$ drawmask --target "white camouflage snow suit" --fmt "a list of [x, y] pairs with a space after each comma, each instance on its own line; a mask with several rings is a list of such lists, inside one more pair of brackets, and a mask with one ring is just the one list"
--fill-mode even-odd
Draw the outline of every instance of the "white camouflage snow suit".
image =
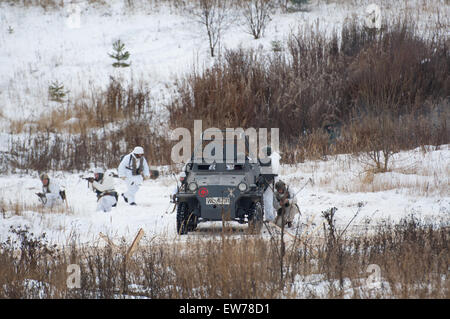
[[62, 204], [63, 200], [61, 197], [60, 192], [60, 186], [58, 182], [53, 179], [48, 179], [48, 183], [45, 187], [43, 184], [42, 192], [44, 196], [42, 197], [41, 198], [43, 205], [50, 208], [56, 205], [58, 205]]
[[143, 177], [149, 178], [150, 174], [149, 167], [146, 160], [143, 156], [139, 159], [134, 156], [134, 153], [130, 153], [125, 156], [124, 157], [119, 165], [118, 170], [118, 174], [120, 178], [126, 177], [125, 178], [127, 185], [127, 191], [122, 195], [127, 199], [128, 203], [135, 203], [135, 195], [143, 181]]
[[[269, 186], [265, 191], [263, 195], [264, 205], [264, 216], [265, 220], [270, 221], [274, 221], [276, 217], [276, 215], [274, 212], [273, 200], [274, 196], [273, 195], [273, 191], [271, 186]], [[275, 174], [279, 175], [280, 159], [280, 155], [276, 152], [271, 152], [271, 155], [270, 155], [272, 171]], [[277, 178], [275, 178], [275, 183], [277, 180]]]
[[104, 174], [102, 179], [98, 181], [93, 181], [91, 185], [93, 190], [97, 192], [98, 202], [97, 207], [97, 211], [110, 212], [117, 203], [117, 193], [115, 190], [113, 177], [112, 177], [111, 173], [107, 173], [109, 174]]

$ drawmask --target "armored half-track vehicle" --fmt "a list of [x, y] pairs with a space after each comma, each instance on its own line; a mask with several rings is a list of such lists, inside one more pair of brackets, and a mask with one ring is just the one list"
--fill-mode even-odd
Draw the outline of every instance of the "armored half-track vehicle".
[[[174, 197], [177, 204], [177, 230], [179, 234], [185, 234], [196, 229], [199, 223], [211, 221], [236, 221], [240, 223], [248, 223], [251, 232], [259, 232], [264, 218], [263, 195], [268, 186], [273, 183], [276, 174], [273, 175], [270, 160], [270, 148], [266, 148], [266, 159], [252, 160], [248, 155], [249, 144], [248, 137], [243, 134], [231, 140], [224, 138], [215, 145], [216, 151], [222, 150], [221, 155], [222, 161], [213, 160], [202, 155], [201, 158], [195, 156], [195, 150], [189, 162], [185, 166], [182, 181]], [[240, 138], [244, 139], [245, 149], [245, 154], [238, 153], [238, 143]], [[202, 137], [202, 146], [208, 140]]]

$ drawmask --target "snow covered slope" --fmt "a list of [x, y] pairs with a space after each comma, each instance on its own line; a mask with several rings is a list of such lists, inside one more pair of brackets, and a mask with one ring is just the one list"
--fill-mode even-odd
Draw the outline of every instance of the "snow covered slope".
[[[204, 28], [189, 11], [190, 7], [176, 8], [163, 5], [155, 6], [146, 1], [134, 1], [134, 9], [127, 6], [128, 1], [113, 0], [102, 6], [89, 5], [79, 0], [79, 27], [71, 22], [71, 7], [67, 5], [63, 8], [45, 10], [39, 7], [12, 6], [4, 2], [0, 2], [0, 131], [8, 131], [8, 119], [30, 120], [61, 105], [48, 99], [48, 86], [56, 80], [63, 84], [70, 100], [78, 99], [83, 93], [88, 96], [92, 89], [105, 86], [111, 76], [120, 76], [126, 81], [143, 81], [151, 87], [156, 104], [169, 96], [172, 81], [195, 66], [199, 68], [212, 64], [215, 60], [209, 56], [208, 42]], [[307, 6], [307, 11], [287, 13], [275, 12], [262, 38], [255, 41], [246, 31], [242, 12], [234, 12], [233, 23], [224, 31], [220, 44], [220, 50], [242, 47], [251, 48], [268, 52], [272, 50], [272, 41], [283, 40], [292, 32], [300, 28], [314, 28], [325, 35], [338, 30], [346, 21], [354, 19], [363, 22], [366, 7], [373, 2], [379, 5], [384, 19], [394, 19], [408, 15], [422, 27], [425, 32], [429, 32], [433, 21], [439, 19], [444, 22], [450, 15], [449, 5], [443, 0], [424, 0], [395, 2], [387, 1], [328, 1], [316, 0]], [[119, 70], [112, 67], [112, 60], [108, 55], [112, 50], [112, 43], [120, 38], [131, 55], [131, 67]]]

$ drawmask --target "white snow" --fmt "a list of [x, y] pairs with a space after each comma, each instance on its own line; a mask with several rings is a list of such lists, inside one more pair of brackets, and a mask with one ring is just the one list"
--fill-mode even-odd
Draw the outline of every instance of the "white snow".
[[[42, 114], [62, 105], [48, 100], [48, 85], [55, 80], [63, 84], [70, 101], [87, 96], [98, 87], [105, 87], [111, 76], [121, 77], [126, 81], [141, 81], [150, 86], [154, 103], [159, 108], [173, 93], [173, 81], [195, 67], [200, 68], [211, 65], [217, 58], [210, 58], [206, 33], [187, 8], [178, 8], [165, 4], [154, 5], [146, 1], [134, 1], [134, 8], [127, 8], [126, 1], [114, 0], [97, 7], [80, 1], [80, 27], [71, 24], [69, 7], [45, 10], [36, 6], [26, 7], [0, 2], [0, 151], [8, 152], [10, 120], [25, 120], [25, 127]], [[345, 155], [330, 158], [326, 161], [310, 161], [293, 166], [281, 165], [281, 177], [293, 187], [299, 189], [310, 177], [315, 185], [308, 185], [297, 196], [302, 215], [296, 224], [305, 224], [312, 218], [313, 226], [321, 221], [320, 212], [334, 206], [339, 209], [336, 216], [339, 226], [344, 227], [357, 211], [358, 204], [363, 206], [352, 224], [352, 231], [388, 219], [395, 221], [412, 213], [437, 221], [450, 215], [450, 207], [448, 185], [450, 152], [447, 145], [438, 150], [433, 150], [424, 154], [417, 150], [397, 154], [394, 160], [395, 168], [390, 172], [374, 175], [371, 181], [361, 160]], [[34, 233], [46, 232], [51, 241], [60, 244], [67, 244], [73, 241], [91, 244], [98, 240], [98, 233], [102, 232], [117, 240], [123, 237], [131, 241], [140, 227], [146, 231], [145, 239], [164, 238], [176, 238], [175, 219], [169, 199], [175, 183], [172, 179], [164, 176], [155, 181], [146, 181], [137, 196], [138, 207], [129, 207], [120, 198], [118, 206], [109, 214], [95, 212], [96, 198], [79, 175], [57, 172], [51, 176], [58, 178], [67, 188], [69, 210], [45, 213], [36, 208], [37, 198], [33, 193], [41, 190], [37, 174], [0, 176], [0, 204], [22, 202], [29, 208], [19, 216], [2, 207], [0, 219], [0, 241], [7, 238], [9, 226], [29, 225]], [[373, 1], [318, 1], [311, 1], [306, 12], [274, 13], [262, 39], [255, 40], [244, 29], [242, 15], [236, 14], [236, 21], [224, 32], [219, 50], [242, 47], [268, 52], [272, 50], [272, 41], [286, 39], [293, 30], [312, 28], [327, 35], [337, 30], [347, 21], [354, 19], [363, 20], [366, 7], [373, 2], [380, 6], [383, 18], [390, 20], [408, 15], [417, 22], [424, 35], [432, 31], [433, 22], [440, 20], [444, 26], [450, 15], [450, 7], [445, 0], [418, 0], [393, 3], [387, 0]], [[131, 67], [119, 70], [112, 67], [112, 60], [108, 55], [112, 49], [112, 43], [120, 37], [131, 54]], [[120, 179], [115, 183], [120, 194], [126, 187]], [[71, 117], [65, 124], [75, 124], [79, 119]], [[23, 133], [15, 137], [27, 138]], [[115, 129], [112, 123], [107, 129]]]
[[[295, 226], [300, 226], [305, 231], [311, 231], [323, 221], [321, 212], [332, 207], [337, 207], [336, 220], [338, 229], [343, 230], [358, 210], [358, 205], [363, 205], [346, 232], [349, 234], [371, 229], [376, 225], [385, 221], [397, 222], [402, 218], [412, 215], [422, 220], [438, 225], [450, 222], [450, 194], [449, 189], [450, 147], [446, 145], [437, 150], [430, 150], [423, 155], [419, 149], [400, 153], [397, 160], [393, 161], [393, 172], [378, 174], [392, 182], [396, 177], [402, 182], [389, 185], [387, 190], [360, 192], [355, 189], [365, 168], [356, 159], [348, 155], [343, 155], [327, 161], [310, 161], [293, 166], [282, 165], [280, 177], [295, 189], [300, 189], [310, 177], [314, 183], [313, 187], [309, 184], [296, 195], [302, 215], [295, 220]], [[33, 193], [41, 191], [41, 184], [37, 174], [25, 175], [0, 176], [0, 197], [3, 203], [24, 203], [31, 208], [17, 215], [12, 209], [0, 208], [0, 243], [8, 238], [10, 226], [29, 226], [31, 232], [37, 234], [46, 233], [46, 238], [52, 243], [67, 245], [72, 243], [92, 245], [105, 243], [98, 237], [101, 231], [118, 244], [123, 237], [129, 244], [141, 227], [145, 230], [144, 240], [159, 240], [163, 241], [186, 240], [186, 236], [178, 237], [176, 231], [176, 214], [169, 199], [175, 185], [175, 179], [166, 175], [154, 180], [146, 180], [136, 196], [137, 206], [129, 206], [120, 197], [118, 205], [111, 213], [96, 212], [96, 196], [87, 186], [87, 181], [82, 179], [79, 174], [58, 173], [50, 173], [50, 178], [55, 178], [66, 188], [68, 209], [63, 208], [52, 212], [36, 208], [39, 200]], [[420, 161], [421, 165], [415, 168], [415, 173], [409, 172], [403, 180], [395, 168], [402, 157]], [[115, 178], [116, 188], [120, 194], [126, 190], [125, 182]], [[213, 229], [221, 227], [221, 223], [204, 223], [199, 228]], [[338, 189], [342, 181], [356, 186], [353, 192], [351, 187]], [[420, 186], [426, 180], [431, 191], [424, 190]], [[238, 229], [247, 227], [233, 222], [232, 226]], [[268, 232], [264, 230], [262, 236], [268, 236]], [[429, 179], [433, 174], [440, 178]], [[378, 179], [374, 178], [372, 184], [378, 183]], [[330, 182], [322, 182], [326, 177]], [[242, 236], [237, 231], [235, 236]]]
[[[80, 15], [79, 26], [71, 24], [71, 7], [67, 5], [63, 8], [46, 10], [35, 6], [28, 7], [12, 6], [5, 2], [0, 3], [0, 125], [0, 131], [9, 131], [8, 120], [31, 120], [61, 105], [57, 102], [48, 101], [48, 87], [54, 80], [62, 83], [71, 101], [90, 94], [92, 90], [105, 87], [111, 76], [121, 77], [126, 81], [142, 81], [150, 86], [155, 104], [158, 105], [170, 96], [173, 81], [193, 68], [200, 68], [213, 64], [216, 58], [209, 57], [208, 42], [204, 28], [189, 11], [189, 7], [177, 8], [163, 4], [156, 6], [146, 1], [134, 1], [134, 8], [130, 9], [123, 0], [113, 0], [102, 6], [88, 5], [86, 1], [78, 1]], [[286, 39], [290, 33], [299, 29], [313, 28], [326, 35], [338, 30], [347, 21], [354, 19], [363, 22], [367, 6], [374, 2], [380, 7], [383, 19], [394, 19], [408, 15], [419, 24], [424, 33], [433, 32], [433, 21], [439, 20], [443, 26], [450, 15], [450, 6], [443, 0], [421, 0], [393, 3], [389, 0], [332, 2], [319, 0], [310, 2], [307, 12], [274, 13], [261, 39], [255, 40], [245, 30], [242, 14], [234, 13], [234, 23], [224, 31], [218, 51], [241, 47], [271, 52], [273, 41]], [[112, 50], [112, 43], [119, 38], [125, 43], [125, 47], [130, 53], [131, 67], [120, 70], [112, 67], [112, 60], [108, 55]]]
[[[173, 84], [176, 79], [194, 68], [200, 69], [211, 65], [219, 58], [210, 58], [205, 30], [185, 8], [176, 8], [165, 3], [156, 5], [151, 1], [132, 1], [134, 7], [129, 9], [125, 0], [105, 1], [105, 5], [88, 5], [86, 1], [77, 1], [80, 14], [79, 27], [72, 18], [67, 0], [65, 7], [45, 10], [36, 6], [26, 7], [0, 2], [0, 152], [8, 152], [11, 120], [24, 120], [25, 132], [40, 115], [67, 104], [49, 101], [48, 85], [56, 80], [64, 85], [69, 103], [77, 99], [88, 99], [92, 92], [107, 85], [111, 76], [122, 78], [124, 82], [144, 83], [150, 87], [152, 100], [157, 109], [174, 94]], [[338, 229], [343, 230], [353, 218], [346, 235], [369, 230], [378, 224], [387, 221], [397, 222], [411, 214], [429, 223], [448, 225], [450, 220], [450, 145], [400, 152], [393, 157], [389, 172], [371, 175], [368, 159], [346, 155], [340, 155], [321, 160], [279, 166], [280, 177], [294, 189], [300, 189], [311, 178], [311, 182], [296, 195], [302, 214], [293, 222], [303, 233], [319, 230], [314, 234], [320, 236], [321, 212], [332, 207], [337, 207], [336, 220]], [[141, 227], [145, 232], [142, 243], [157, 241], [183, 241], [202, 234], [202, 230], [221, 229], [221, 222], [201, 224], [197, 232], [181, 237], [176, 234], [176, 214], [169, 200], [176, 182], [166, 172], [168, 167], [158, 168], [165, 173], [156, 180], [146, 180], [137, 194], [137, 206], [129, 206], [120, 197], [118, 206], [109, 213], [96, 212], [96, 195], [88, 189], [82, 173], [50, 172], [66, 189], [67, 205], [53, 210], [42, 209], [34, 193], [42, 191], [37, 172], [0, 176], [0, 243], [11, 236], [10, 227], [29, 227], [31, 232], [37, 235], [44, 233], [50, 244], [106, 245], [99, 233], [105, 234], [118, 245], [123, 239], [130, 244]], [[224, 33], [220, 43], [219, 53], [227, 49], [252, 48], [266, 54], [272, 50], [272, 41], [283, 41], [293, 32], [311, 28], [327, 36], [352, 19], [363, 20], [367, 6], [374, 3], [380, 7], [383, 19], [392, 20], [408, 16], [417, 23], [420, 31], [426, 36], [436, 31], [449, 35], [450, 6], [447, 0], [426, 0], [392, 1], [388, 0], [336, 1], [312, 0], [306, 12], [274, 13], [262, 38], [257, 40], [244, 31], [242, 15], [237, 14], [235, 22]], [[303, 277], [297, 275], [291, 288], [300, 297], [327, 297], [332, 289], [340, 289], [337, 281], [330, 282], [321, 273]], [[378, 283], [383, 289], [372, 289], [362, 276], [360, 282], [344, 279], [344, 298], [351, 298], [355, 292], [363, 296], [389, 295], [389, 285], [382, 277]], [[112, 50], [112, 43], [120, 37], [131, 55], [131, 67], [119, 70], [112, 67], [112, 60], [108, 55]], [[33, 280], [25, 280], [26, 288], [35, 290], [38, 298], [43, 296], [48, 284]], [[125, 182], [115, 178], [118, 194], [126, 190]], [[74, 117], [66, 120], [65, 125], [74, 125], [80, 120]], [[244, 229], [248, 226], [231, 223], [234, 229]], [[441, 22], [442, 29], [434, 30], [436, 20]], [[117, 123], [107, 125], [107, 130], [114, 130]], [[138, 284], [129, 289], [145, 291]], [[22, 133], [14, 135], [24, 140], [28, 137]], [[268, 231], [263, 228], [262, 236], [269, 237]], [[219, 235], [207, 233], [207, 239]], [[16, 212], [14, 206], [26, 207]], [[242, 236], [240, 231], [232, 236]]]

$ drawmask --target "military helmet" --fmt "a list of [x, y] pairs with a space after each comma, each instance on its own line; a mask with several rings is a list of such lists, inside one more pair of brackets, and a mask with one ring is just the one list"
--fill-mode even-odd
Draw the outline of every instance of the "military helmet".
[[279, 181], [275, 184], [275, 188], [277, 191], [282, 190], [284, 191], [286, 188], [286, 184], [282, 181], [281, 180]]
[[94, 170], [94, 174], [103, 174], [105, 173], [104, 169], [100, 167], [96, 167]]
[[94, 169], [94, 173], [95, 175], [93, 176], [97, 175], [97, 178], [94, 179], [97, 181], [99, 181], [103, 179], [104, 173], [105, 172], [103, 168], [99, 167], [97, 167]]
[[144, 153], [144, 151], [142, 147], [140, 146], [136, 146], [133, 151], [134, 154], [139, 155], [143, 155]]
[[49, 176], [45, 173], [42, 173], [40, 176], [40, 180], [43, 181], [45, 179], [49, 180]]

